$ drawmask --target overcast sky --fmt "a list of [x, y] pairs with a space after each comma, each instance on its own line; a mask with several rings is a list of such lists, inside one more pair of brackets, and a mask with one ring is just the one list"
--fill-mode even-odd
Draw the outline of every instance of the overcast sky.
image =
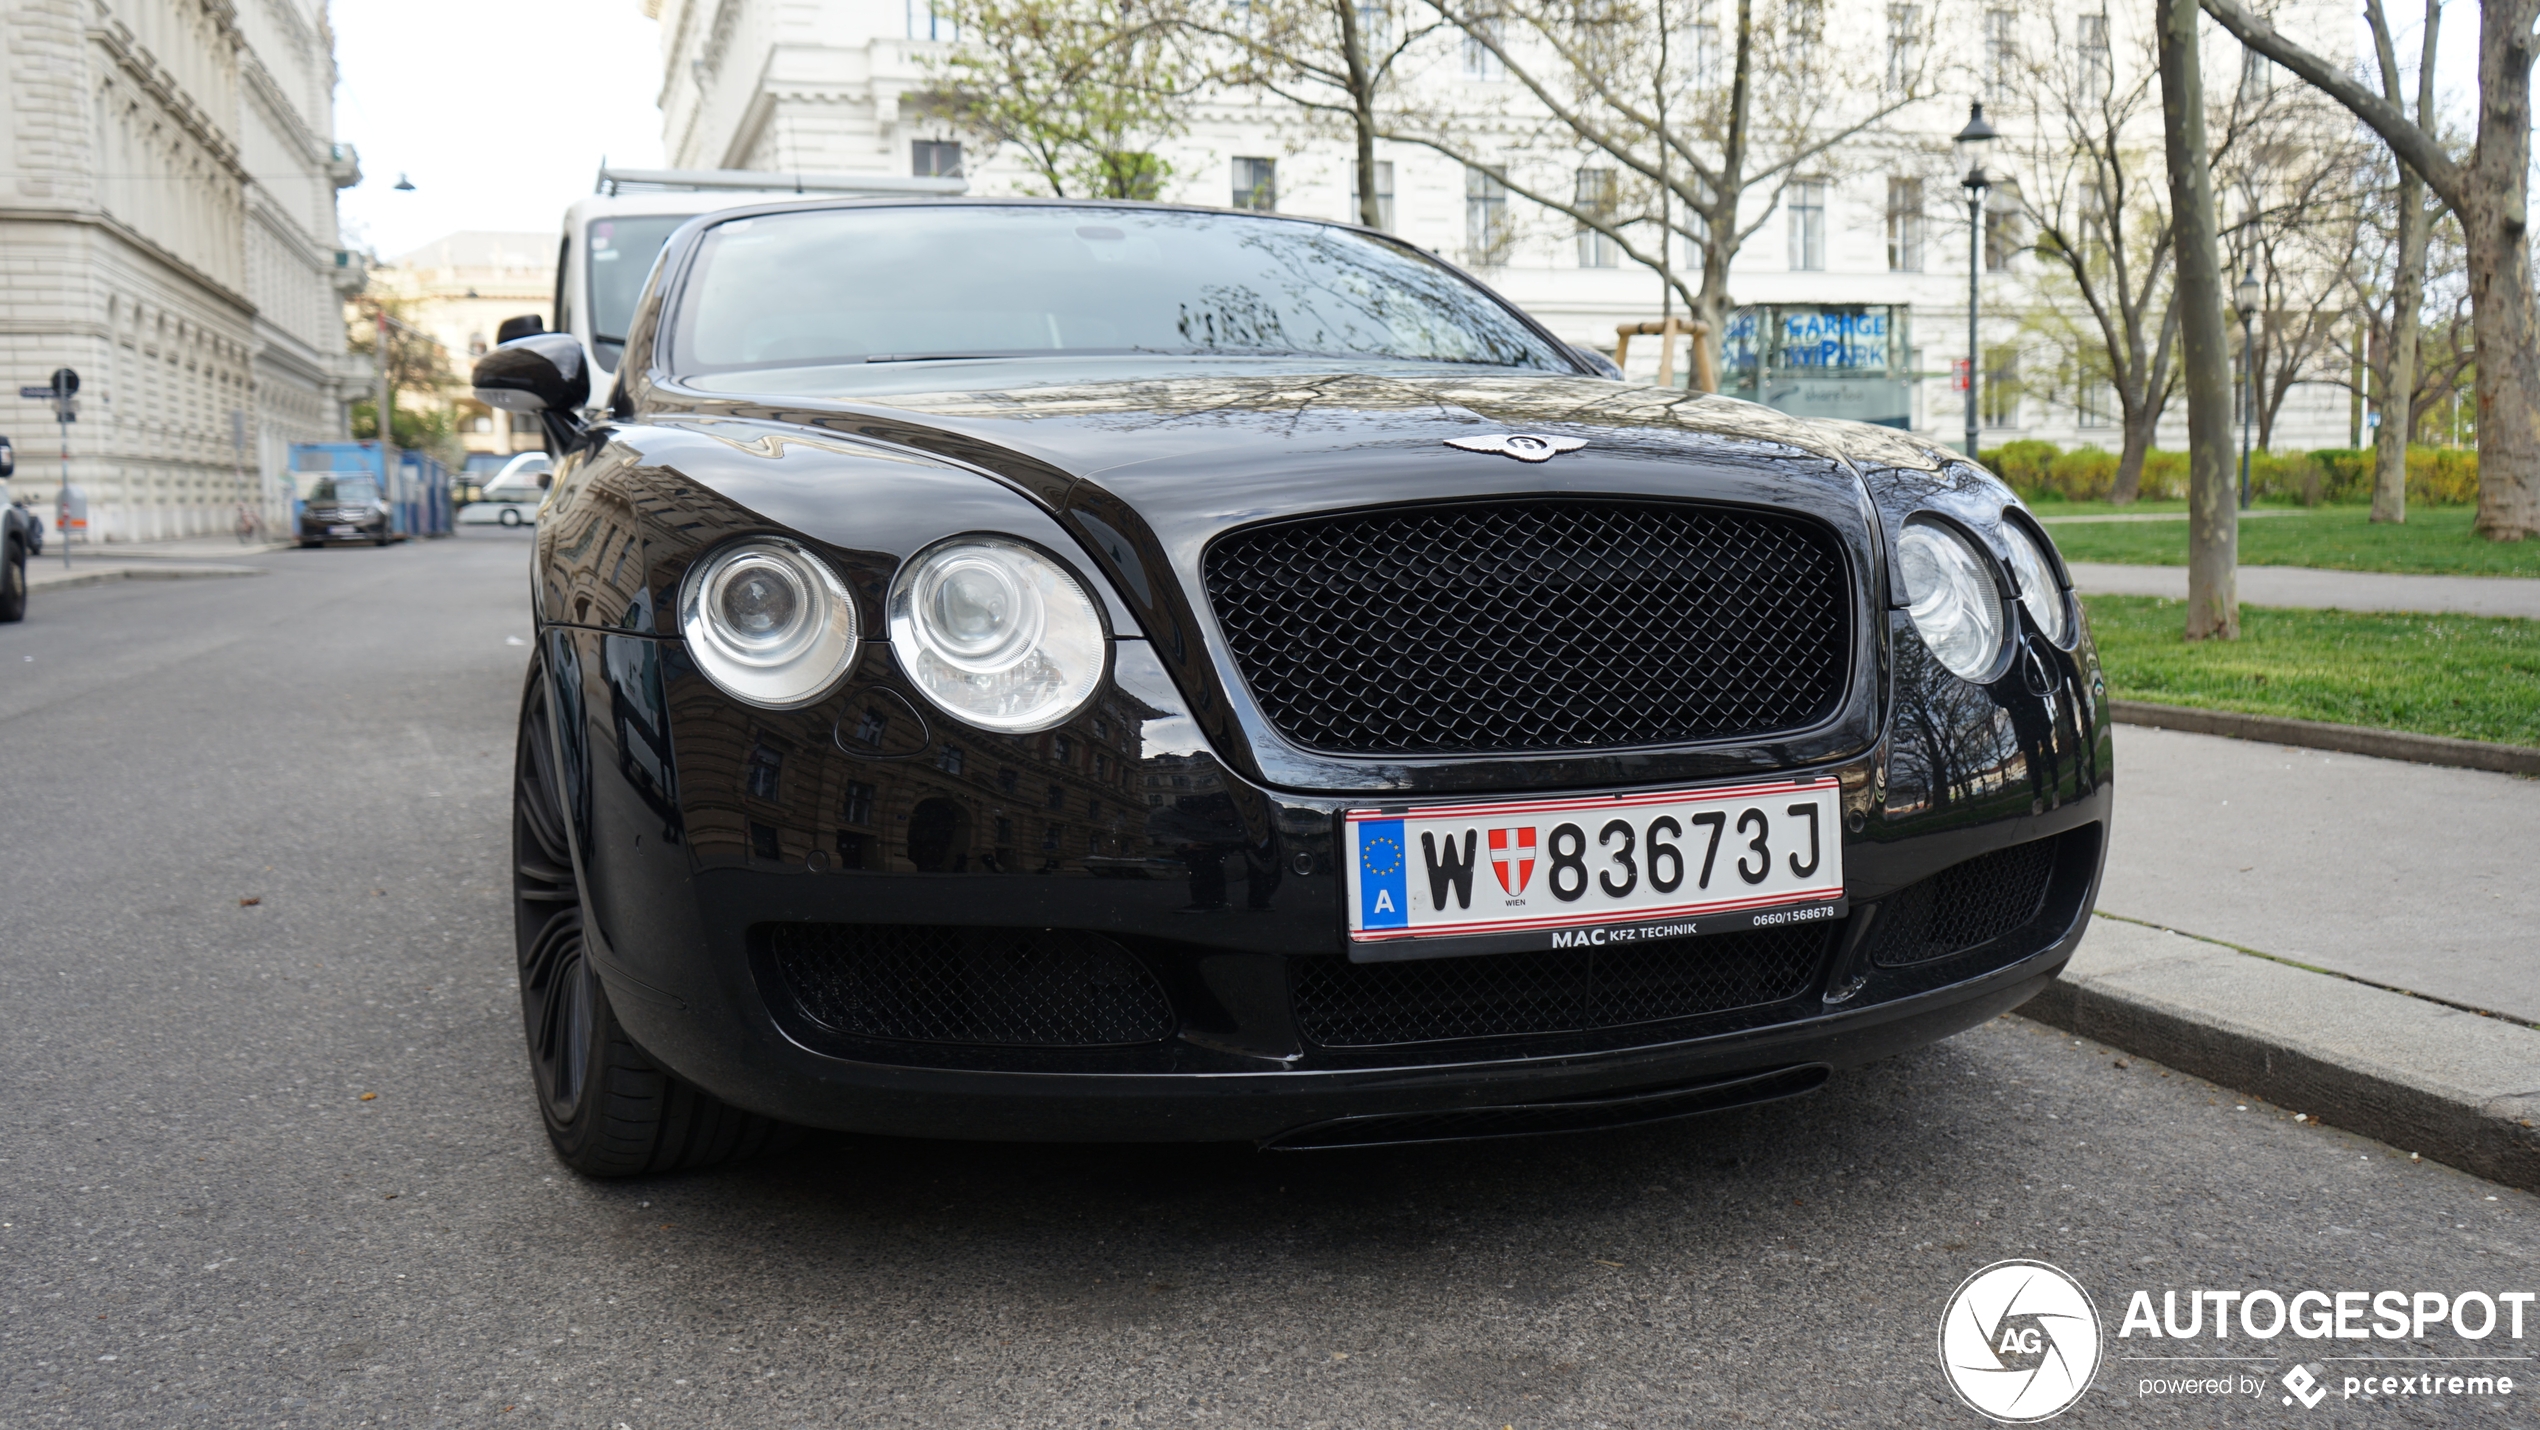
[[[555, 232], [567, 203], [591, 190], [601, 158], [623, 167], [659, 167], [662, 145], [656, 96], [661, 78], [658, 25], [629, 0], [329, 0], [340, 73], [335, 119], [337, 139], [358, 145], [364, 180], [339, 196], [346, 244], [393, 258], [452, 231]], [[411, 193], [393, 190], [401, 171], [416, 187]]]

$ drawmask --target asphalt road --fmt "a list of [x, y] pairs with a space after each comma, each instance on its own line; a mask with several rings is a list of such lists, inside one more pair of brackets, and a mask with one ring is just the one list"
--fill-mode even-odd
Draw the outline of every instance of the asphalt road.
[[[640, 1183], [584, 1184], [550, 1159], [526, 1088], [503, 891], [506, 774], [525, 632], [522, 541], [491, 533], [413, 549], [274, 553], [269, 579], [111, 585], [57, 593], [0, 636], [0, 1330], [0, 1426], [1411, 1426], [1978, 1425], [1938, 1373], [1934, 1331], [1953, 1287], [1992, 1260], [2040, 1256], [2079, 1276], [2108, 1324], [2108, 1364], [2063, 1425], [2533, 1424], [2540, 1307], [2520, 1340], [2150, 1342], [2113, 1335], [2132, 1289], [2531, 1290], [2540, 1279], [2540, 1203], [2012, 1018], [1837, 1081], [1803, 1101], [1631, 1134], [1420, 1150], [1264, 1156], [1241, 1148], [999, 1147], [827, 1137], [753, 1165]], [[2467, 1355], [2521, 1382], [2510, 1396], [2281, 1404], [2272, 1378], [2303, 1358]], [[2262, 1378], [2252, 1396], [2144, 1395], [2144, 1380], [2217, 1367]], [[2160, 1352], [2255, 1356], [2243, 1363], [2117, 1360]]]

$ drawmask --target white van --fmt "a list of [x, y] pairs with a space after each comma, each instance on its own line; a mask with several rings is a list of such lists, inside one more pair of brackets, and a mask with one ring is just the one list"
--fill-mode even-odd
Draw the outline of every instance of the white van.
[[491, 524], [513, 527], [534, 523], [551, 480], [552, 462], [544, 452], [522, 452], [512, 457], [494, 478], [485, 484], [478, 499], [461, 507], [455, 520], [462, 525]]
[[502, 326], [503, 340], [538, 331], [568, 332], [581, 339], [589, 359], [591, 401], [605, 402], [624, 344], [625, 332], [664, 240], [696, 215], [736, 206], [805, 195], [959, 195], [968, 190], [962, 178], [906, 178], [878, 175], [795, 174], [732, 170], [631, 170], [602, 168], [595, 193], [570, 205], [565, 216], [552, 314], [511, 319]]

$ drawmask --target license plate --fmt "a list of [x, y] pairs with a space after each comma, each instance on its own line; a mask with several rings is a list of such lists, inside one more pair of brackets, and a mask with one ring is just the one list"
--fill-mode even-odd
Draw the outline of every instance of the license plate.
[[1351, 810], [1346, 816], [1352, 958], [1368, 962], [1509, 949], [1578, 947], [1836, 919], [1844, 913], [1840, 785], [1830, 778], [1564, 799]]
[[328, 528], [328, 534], [336, 536], [347, 536], [356, 535], [358, 531], [357, 527], [350, 525], [333, 525]]

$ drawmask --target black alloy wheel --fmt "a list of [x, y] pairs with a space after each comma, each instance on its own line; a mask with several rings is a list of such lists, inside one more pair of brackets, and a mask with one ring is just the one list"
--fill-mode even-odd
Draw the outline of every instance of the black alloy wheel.
[[26, 613], [28, 601], [27, 555], [23, 545], [11, 539], [0, 553], [0, 623], [11, 623], [21, 621]]
[[570, 847], [543, 665], [533, 661], [524, 694], [517, 750], [513, 834], [516, 938], [524, 1025], [534, 1082], [548, 1134], [560, 1158], [577, 1172], [596, 1177], [618, 1177], [696, 1168], [793, 1143], [800, 1129], [731, 1107], [658, 1065], [620, 1027], [586, 946], [582, 903]]

